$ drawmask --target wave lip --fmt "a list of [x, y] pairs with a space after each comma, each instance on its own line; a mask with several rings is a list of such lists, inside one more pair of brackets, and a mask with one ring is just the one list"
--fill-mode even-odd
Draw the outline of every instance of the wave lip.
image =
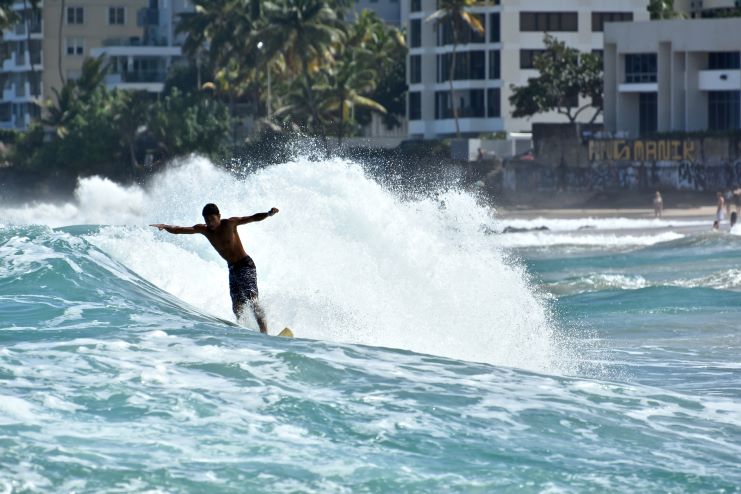
[[[52, 224], [102, 222], [107, 225], [83, 237], [121, 266], [193, 307], [223, 319], [231, 319], [226, 265], [201, 236], [167, 235], [145, 226], [150, 223], [191, 224], [199, 221], [202, 204], [216, 202], [225, 216], [243, 215], [278, 207], [281, 213], [267, 220], [239, 228], [246, 248], [257, 264], [261, 297], [271, 328], [292, 327], [299, 337], [404, 349], [427, 354], [559, 373], [569, 366], [570, 352], [562, 343], [546, 303], [534, 289], [525, 269], [482, 232], [481, 226], [491, 222], [490, 212], [472, 195], [457, 189], [441, 190], [435, 195], [404, 199], [368, 176], [359, 164], [337, 159], [317, 163], [302, 159], [265, 168], [239, 178], [198, 157], [159, 173], [146, 187], [121, 187], [99, 179], [81, 179], [74, 203], [59, 206], [33, 205], [12, 210], [13, 217]], [[128, 208], [110, 207], [109, 199]], [[244, 324], [255, 327], [249, 318]]]

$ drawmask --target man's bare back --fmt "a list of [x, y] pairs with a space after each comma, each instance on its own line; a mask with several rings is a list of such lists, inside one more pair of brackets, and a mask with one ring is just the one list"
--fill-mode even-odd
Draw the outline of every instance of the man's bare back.
[[261, 221], [279, 212], [276, 207], [265, 213], [259, 213], [249, 216], [221, 219], [218, 209], [214, 204], [207, 204], [203, 210], [204, 224], [197, 224], [190, 227], [185, 227], [162, 224], [155, 224], [149, 225], [173, 234], [201, 234], [205, 236], [221, 257], [228, 262], [230, 274], [230, 292], [233, 304], [233, 311], [239, 319], [245, 305], [249, 304], [254, 313], [261, 332], [267, 333], [267, 326], [263, 312], [257, 301], [256, 269], [254, 263], [245, 251], [238, 233], [237, 227], [244, 224]]

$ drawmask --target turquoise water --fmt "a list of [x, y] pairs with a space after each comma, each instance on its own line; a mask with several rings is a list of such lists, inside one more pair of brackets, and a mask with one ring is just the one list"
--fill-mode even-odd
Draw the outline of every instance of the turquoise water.
[[[740, 492], [741, 450], [741, 235], [691, 232], [690, 223], [631, 220], [585, 220], [551, 223], [551, 231], [507, 235], [489, 234], [508, 224], [465, 192], [450, 190], [429, 198], [402, 200], [365, 175], [360, 167], [338, 160], [320, 164], [288, 163], [236, 180], [202, 160], [192, 160], [159, 176], [145, 188], [124, 188], [96, 178], [80, 181], [75, 201], [64, 205], [0, 206], [0, 404], [0, 492]], [[254, 320], [231, 322], [225, 267], [202, 238], [170, 236], [147, 227], [150, 222], [193, 224], [204, 202], [216, 201], [226, 216], [281, 208], [279, 216], [241, 229], [244, 242], [257, 263], [261, 294], [273, 333], [286, 324], [294, 328], [297, 339], [266, 337], [252, 331]]]

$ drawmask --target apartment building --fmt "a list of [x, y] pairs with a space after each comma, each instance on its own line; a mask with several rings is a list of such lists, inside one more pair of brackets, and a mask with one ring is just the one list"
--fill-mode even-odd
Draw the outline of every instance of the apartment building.
[[[546, 32], [580, 51], [602, 50], [604, 26], [610, 23], [646, 20], [650, 17], [647, 10], [648, 0], [560, 0], [487, 0], [470, 9], [485, 26], [485, 33], [467, 32], [456, 49], [456, 71], [454, 78], [461, 133], [465, 136], [477, 136], [483, 133], [500, 132], [530, 132], [532, 122], [564, 122], [564, 116], [553, 113], [538, 115], [532, 119], [513, 118], [509, 98], [512, 85], [525, 85], [528, 79], [538, 75], [533, 66], [533, 57], [544, 48], [543, 37]], [[407, 69], [409, 89], [408, 100], [409, 136], [413, 138], [432, 138], [455, 135], [448, 69], [453, 48], [451, 31], [447, 25], [438, 25], [427, 20], [437, 7], [437, 0], [402, 0], [402, 24], [407, 27], [407, 36], [410, 50]], [[583, 111], [583, 120], [588, 121], [593, 114]], [[587, 101], [573, 102], [583, 104]]]
[[44, 39], [44, 53], [48, 54], [44, 75], [44, 90], [61, 86], [65, 80], [78, 77], [85, 57], [104, 57], [110, 66], [106, 82], [109, 87], [134, 90], [161, 91], [170, 65], [182, 55], [174, 34], [174, 18], [179, 12], [189, 8], [187, 0], [45, 0], [44, 21], [46, 28]]
[[40, 115], [40, 101], [46, 94], [42, 88], [41, 79], [43, 71], [42, 46], [43, 34], [43, 24], [40, 10], [31, 10], [27, 2], [18, 1], [12, 5], [12, 9], [19, 15], [20, 21], [13, 27], [4, 31], [0, 43], [0, 111], [0, 128], [11, 129], [19, 129], [26, 128], [32, 120]]
[[21, 21], [4, 32], [0, 45], [0, 87], [2, 91], [0, 102], [0, 128], [23, 129], [40, 116], [43, 101], [54, 98], [55, 94], [67, 80], [79, 78], [84, 59], [88, 57], [104, 57], [110, 69], [105, 81], [110, 88], [157, 92], [162, 91], [169, 67], [180, 59], [183, 36], [174, 34], [179, 13], [193, 10], [189, 0], [42, 0], [35, 11], [28, 2], [18, 1], [12, 6], [19, 14]]
[[741, 129], [741, 18], [716, 18], [712, 19], [672, 20], [609, 25], [605, 30], [604, 68], [605, 83], [604, 124], [608, 130], [635, 136], [657, 132], [682, 131], [724, 131]]

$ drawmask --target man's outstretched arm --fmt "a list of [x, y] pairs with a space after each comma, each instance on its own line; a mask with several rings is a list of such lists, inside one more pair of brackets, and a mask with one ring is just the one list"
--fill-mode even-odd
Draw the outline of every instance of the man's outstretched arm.
[[235, 221], [237, 225], [241, 225], [253, 222], [261, 221], [269, 217], [274, 215], [280, 211], [274, 207], [268, 212], [264, 213], [259, 213], [249, 216], [240, 217], [236, 217], [230, 218], [231, 221]]
[[164, 230], [172, 234], [191, 234], [204, 233], [206, 230], [206, 226], [202, 224], [195, 225], [191, 227], [185, 227], [162, 224], [152, 224], [148, 226], [157, 227], [160, 231]]

